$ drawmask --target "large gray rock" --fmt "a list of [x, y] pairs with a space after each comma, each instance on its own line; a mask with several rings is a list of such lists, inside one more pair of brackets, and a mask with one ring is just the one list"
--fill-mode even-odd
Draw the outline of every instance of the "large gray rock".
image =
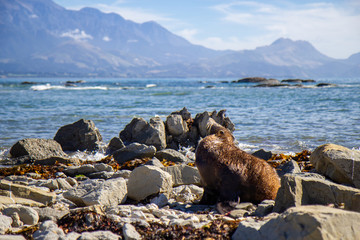
[[172, 114], [168, 116], [166, 120], [166, 126], [169, 133], [170, 134], [174, 136], [179, 136], [184, 134], [189, 131], [187, 124], [183, 119], [181, 115], [177, 114]]
[[47, 205], [48, 205], [54, 202], [56, 198], [56, 194], [53, 192], [47, 192], [43, 190], [36, 188], [19, 184], [16, 184], [6, 180], [0, 180], [0, 190], [3, 190], [1, 195], [7, 194], [8, 192], [8, 196], [12, 196], [14, 197], [27, 199]]
[[128, 197], [137, 201], [140, 201], [151, 195], [159, 193], [163, 193], [168, 196], [171, 191], [173, 183], [172, 180], [172, 176], [168, 173], [164, 171], [159, 168], [152, 166], [141, 166], [134, 169], [131, 174], [128, 183]]
[[70, 211], [65, 208], [66, 209], [59, 209], [48, 207], [43, 208], [35, 207], [36, 208], [32, 208], [38, 213], [39, 217], [39, 221], [42, 222], [48, 220], [56, 221], [60, 219], [64, 216], [70, 212]]
[[156, 152], [155, 157], [160, 160], [165, 160], [177, 163], [184, 163], [188, 161], [187, 157], [185, 156], [181, 153], [173, 149], [166, 149]]
[[352, 150], [345, 147], [333, 144], [326, 144], [321, 146], [320, 146], [311, 154], [310, 158], [310, 162], [314, 165], [316, 170], [320, 173], [328, 177], [334, 181], [339, 183], [346, 184], [360, 188], [360, 151]]
[[242, 240], [250, 239], [254, 240], [261, 239], [275, 240], [282, 239], [297, 239], [301, 240], [320, 239], [355, 239], [360, 239], [360, 229], [358, 224], [360, 221], [360, 213], [354, 212], [323, 206], [303, 206], [289, 209], [276, 217], [263, 221], [247, 220], [240, 222], [238, 229], [235, 232], [232, 237], [233, 240], [241, 239]]
[[75, 188], [69, 190], [63, 194], [65, 198], [75, 203], [79, 207], [95, 205], [101, 205], [108, 206], [117, 205], [125, 202], [127, 197], [127, 187], [126, 180], [122, 178], [115, 178], [104, 181], [105, 180], [87, 180], [81, 183]]
[[133, 118], [131, 122], [125, 127], [123, 131], [121, 131], [119, 135], [121, 140], [127, 143], [131, 143], [135, 142], [145, 144], [149, 146], [151, 145], [156, 147], [157, 150], [160, 150], [166, 148], [166, 138], [165, 125], [163, 121], [158, 117], [151, 118], [149, 123], [142, 118]]
[[171, 115], [180, 115], [184, 121], [186, 121], [190, 119], [191, 119], [191, 114], [187, 109], [185, 106], [182, 110], [173, 112], [172, 111]]
[[120, 164], [122, 164], [128, 161], [132, 160], [136, 158], [140, 159], [143, 158], [153, 158], [156, 152], [156, 148], [153, 146], [148, 146], [144, 144], [134, 143], [132, 143], [121, 149], [113, 153], [113, 156], [116, 161]]
[[297, 162], [293, 160], [291, 160], [287, 162], [283, 164], [282, 164], [276, 168], [277, 172], [279, 176], [280, 177], [281, 177], [286, 174], [302, 173], [301, 172], [301, 170]]
[[281, 179], [281, 186], [278, 191], [275, 201], [274, 212], [282, 212], [290, 207], [305, 205], [310, 205], [317, 204], [326, 205], [330, 204], [339, 205], [344, 204], [345, 209], [360, 212], [360, 191], [359, 189], [337, 184], [325, 179], [321, 175], [313, 173], [312, 174], [306, 173], [302, 173], [298, 174], [286, 174]]
[[235, 130], [235, 126], [228, 117], [225, 116], [225, 114], [226, 110], [220, 110], [218, 114], [217, 111], [212, 111], [214, 112], [210, 113], [206, 111], [202, 113], [197, 114], [194, 120], [195, 127], [196, 125], [199, 130], [199, 133], [201, 137], [205, 137], [209, 135], [209, 131], [212, 125], [214, 125], [214, 122], [228, 129], [232, 132]]
[[52, 240], [65, 239], [65, 234], [62, 229], [58, 227], [56, 223], [50, 220], [49, 220], [42, 223], [39, 228], [33, 235], [34, 240]]
[[94, 121], [81, 119], [74, 123], [61, 127], [57, 132], [54, 138], [57, 142], [59, 142], [62, 147], [63, 151], [78, 151], [76, 150], [85, 151], [83, 150], [92, 151], [99, 149], [99, 144], [102, 140], [102, 137], [99, 131], [95, 126]]
[[41, 160], [53, 157], [67, 157], [67, 154], [64, 153], [59, 143], [53, 140], [49, 139], [28, 138], [19, 141], [12, 146], [10, 150], [11, 157], [15, 158], [27, 156], [31, 160]]
[[17, 206], [8, 207], [2, 210], [2, 213], [10, 217], [15, 213], [17, 213], [20, 218], [21, 222], [28, 225], [33, 225], [37, 224], [39, 220], [39, 216], [36, 210], [32, 209], [34, 208], [19, 205], [15, 205]]
[[175, 165], [164, 168], [162, 169], [167, 172], [172, 176], [173, 186], [176, 187], [176, 186], [193, 184], [196, 185], [201, 186], [201, 180], [199, 172], [197, 168], [193, 167], [183, 164], [179, 165]]

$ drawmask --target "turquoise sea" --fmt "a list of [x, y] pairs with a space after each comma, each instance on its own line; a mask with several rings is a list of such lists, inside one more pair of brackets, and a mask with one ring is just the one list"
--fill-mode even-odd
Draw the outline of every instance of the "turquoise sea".
[[[304, 149], [312, 149], [324, 143], [333, 143], [356, 149], [360, 148], [360, 79], [317, 79], [315, 84], [323, 82], [337, 84], [330, 87], [315, 87], [313, 83], [306, 83], [303, 87], [257, 88], [254, 84], [232, 83], [232, 79], [90, 79], [82, 79], [86, 82], [64, 85], [68, 81], [77, 81], [81, 79], [52, 78], [8, 78], [0, 80], [0, 153], [4, 155], [9, 148], [17, 141], [24, 138], [52, 138], [60, 127], [83, 118], [93, 120], [106, 142], [119, 133], [134, 116], [142, 117], [147, 120], [156, 115], [164, 119], [172, 112], [186, 107], [194, 117], [199, 112], [227, 109], [227, 115], [234, 123], [236, 127], [234, 134], [240, 145], [245, 151], [253, 151], [261, 148], [278, 152], [297, 152]], [[25, 81], [38, 83], [36, 84], [20, 84]]]

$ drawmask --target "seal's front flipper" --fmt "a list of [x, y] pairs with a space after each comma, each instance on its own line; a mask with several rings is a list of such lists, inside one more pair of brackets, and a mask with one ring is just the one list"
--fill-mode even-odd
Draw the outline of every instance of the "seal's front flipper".
[[239, 201], [221, 201], [223, 202], [218, 202], [216, 205], [216, 207], [217, 211], [221, 214], [227, 214], [234, 209], [238, 205]]

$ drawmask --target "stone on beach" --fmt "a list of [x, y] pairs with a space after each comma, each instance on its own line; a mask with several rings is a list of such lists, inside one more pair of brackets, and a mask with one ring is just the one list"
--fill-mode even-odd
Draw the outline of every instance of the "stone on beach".
[[47, 220], [40, 225], [39, 230], [38, 229], [35, 233], [34, 231], [33, 237], [35, 240], [50, 239], [65, 239], [66, 236], [65, 235], [64, 231], [60, 228], [59, 228], [55, 222], [50, 220]]
[[281, 186], [276, 197], [274, 209], [275, 212], [282, 212], [291, 207], [297, 207], [303, 205], [310, 205], [319, 204], [324, 205], [333, 204], [336, 206], [344, 204], [344, 208], [348, 210], [360, 212], [360, 189], [354, 188], [339, 184], [337, 184], [325, 179], [323, 176], [313, 173], [300, 173], [296, 174], [287, 174], [282, 177], [281, 182]]
[[345, 147], [333, 144], [326, 144], [316, 148], [314, 152], [311, 154], [310, 161], [314, 165], [316, 170], [320, 173], [328, 177], [337, 183], [346, 184], [360, 188], [360, 151], [352, 150]]
[[5, 234], [5, 232], [7, 232], [10, 228], [11, 230], [11, 225], [13, 221], [11, 217], [5, 215], [1, 215], [0, 213], [0, 234]]
[[233, 240], [244, 239], [254, 240], [261, 239], [277, 240], [278, 239], [300, 239], [304, 240], [311, 239], [360, 239], [360, 229], [358, 225], [360, 221], [360, 213], [354, 212], [318, 205], [310, 205], [291, 208], [279, 215], [265, 220], [266, 221], [258, 221], [251, 219], [240, 222], [238, 229], [235, 232], [232, 237]]
[[12, 146], [10, 150], [11, 157], [15, 158], [19, 157], [23, 157], [25, 156], [29, 157], [29, 160], [40, 160], [47, 159], [53, 157], [67, 157], [67, 154], [64, 153], [59, 143], [51, 139], [28, 138], [19, 141]]
[[60, 128], [57, 132], [54, 138], [62, 147], [63, 151], [79, 151], [77, 150], [83, 151], [87, 150], [88, 151], [93, 151], [99, 149], [99, 144], [102, 140], [102, 137], [99, 131], [95, 126], [94, 121], [81, 119], [80, 120], [71, 124], [66, 125]]
[[6, 191], [4, 192], [8, 192], [8, 196], [13, 196], [21, 198], [29, 199], [43, 204], [46, 205], [50, 204], [54, 202], [56, 198], [56, 194], [53, 192], [47, 192], [43, 190], [36, 188], [19, 184], [13, 183], [9, 181], [5, 180], [0, 180], [0, 189]]
[[136, 231], [135, 227], [128, 223], [125, 223], [123, 227], [123, 233], [125, 240], [138, 240], [142, 239], [141, 235]]
[[122, 164], [128, 161], [132, 160], [136, 158], [140, 159], [143, 158], [153, 158], [156, 152], [156, 148], [153, 146], [148, 146], [144, 144], [134, 143], [132, 143], [113, 153], [113, 156], [116, 161], [120, 164]]
[[171, 191], [173, 183], [172, 180], [172, 176], [168, 173], [164, 171], [159, 168], [152, 166], [141, 166], [134, 169], [131, 174], [128, 183], [128, 197], [136, 201], [140, 201], [146, 198], [151, 195], [159, 193], [163, 193], [168, 196]]
[[99, 204], [104, 206], [108, 206], [117, 205], [125, 202], [127, 197], [127, 184], [125, 179], [121, 178], [116, 178], [103, 181], [105, 180], [87, 180], [80, 183], [77, 187], [64, 192], [63, 196], [67, 199], [75, 203], [79, 207], [95, 205]]
[[113, 168], [110, 166], [106, 164], [102, 163], [97, 163], [95, 164], [86, 164], [79, 166], [71, 166], [67, 167], [62, 171], [68, 176], [69, 176], [73, 177], [77, 175], [83, 175], [88, 176], [91, 174], [101, 172], [113, 172]]
[[33, 225], [37, 224], [39, 220], [39, 216], [37, 212], [37, 211], [30, 207], [18, 205], [14, 205], [10, 207], [7, 207], [4, 209], [2, 211], [3, 214], [8, 216], [10, 217], [15, 213], [19, 215], [20, 221], [27, 225]]
[[192, 167], [184, 164], [180, 164], [178, 165], [171, 166], [164, 168], [163, 169], [163, 170], [169, 173], [172, 177], [173, 185], [174, 187], [182, 185], [187, 185], [194, 184], [199, 186], [201, 185], [200, 176], [198, 169], [196, 167]]
[[182, 154], [179, 152], [173, 149], [166, 149], [156, 152], [155, 157], [160, 160], [164, 160], [170, 161], [176, 163], [184, 163], [188, 161], [187, 157]]

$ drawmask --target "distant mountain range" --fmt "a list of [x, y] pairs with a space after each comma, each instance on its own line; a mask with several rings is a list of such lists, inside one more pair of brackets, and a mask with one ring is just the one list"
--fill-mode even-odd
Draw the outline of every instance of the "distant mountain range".
[[309, 43], [305, 41], [294, 41], [282, 38], [267, 46], [259, 47], [254, 50], [232, 51], [217, 51], [193, 44], [181, 37], [174, 34], [155, 22], [147, 22], [140, 24], [127, 20], [116, 14], [112, 13], [107, 14], [92, 8], [84, 8], [78, 11], [68, 10], [56, 4], [50, 0], [0, 0], [0, 75], [9, 76], [23, 75], [44, 76], [93, 76], [116, 77], [232, 77], [236, 78], [252, 76], [277, 77], [360, 77], [360, 53], [355, 54], [346, 59], [341, 60], [328, 57], [319, 52]]

